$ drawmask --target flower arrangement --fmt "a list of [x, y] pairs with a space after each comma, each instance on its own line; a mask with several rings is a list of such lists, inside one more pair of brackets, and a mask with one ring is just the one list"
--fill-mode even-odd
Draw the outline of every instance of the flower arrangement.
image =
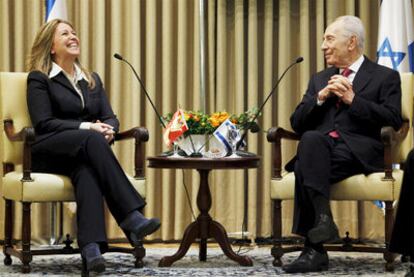
[[[188, 127], [188, 131], [183, 136], [187, 136], [190, 134], [213, 134], [216, 129], [225, 121], [228, 119], [234, 124], [241, 130], [251, 129], [252, 131], [256, 132], [260, 129], [257, 124], [254, 120], [258, 111], [257, 107], [247, 111], [240, 114], [241, 115], [230, 114], [226, 111], [216, 112], [209, 114], [199, 111], [184, 110], [184, 117], [186, 121]], [[167, 123], [172, 119], [173, 113], [169, 113], [163, 118]]]

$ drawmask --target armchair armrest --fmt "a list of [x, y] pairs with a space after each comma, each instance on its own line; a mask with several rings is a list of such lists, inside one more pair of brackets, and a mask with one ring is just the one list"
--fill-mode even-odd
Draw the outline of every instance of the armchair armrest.
[[268, 142], [272, 143], [272, 178], [281, 179], [281, 173], [282, 169], [281, 165], [282, 161], [281, 142], [281, 139], [296, 140], [300, 140], [300, 135], [290, 131], [284, 129], [280, 127], [273, 127], [268, 130], [267, 138]]
[[[395, 149], [399, 143], [401, 143], [408, 133], [409, 127], [409, 121], [405, 120], [401, 128], [396, 132], [392, 127], [386, 126], [381, 129], [381, 138], [384, 145], [384, 172], [385, 174], [384, 179], [393, 179], [392, 172], [392, 165], [393, 161], [392, 154]], [[297, 134], [279, 127], [273, 127], [268, 130], [267, 139], [272, 145], [272, 178], [281, 179], [281, 173], [282, 169], [281, 164], [282, 160], [281, 143], [281, 139], [295, 140], [299, 140], [301, 136]]]
[[115, 141], [130, 139], [135, 138], [134, 169], [135, 171], [134, 178], [144, 178], [144, 164], [145, 164], [143, 143], [148, 141], [149, 137], [148, 130], [144, 127], [134, 127], [134, 128], [121, 132], [117, 133], [115, 136]]
[[393, 179], [392, 172], [392, 168], [393, 158], [392, 154], [399, 143], [401, 143], [408, 133], [409, 127], [409, 120], [404, 120], [402, 127], [396, 132], [392, 127], [388, 126], [381, 128], [381, 138], [384, 145], [384, 169], [385, 175], [384, 179]]
[[30, 175], [31, 173], [31, 144], [35, 139], [35, 133], [34, 128], [30, 127], [23, 127], [20, 131], [16, 133], [14, 129], [13, 120], [11, 119], [6, 119], [2, 122], [4, 122], [4, 130], [8, 139], [14, 142], [23, 142], [23, 176], [22, 181], [33, 181]]

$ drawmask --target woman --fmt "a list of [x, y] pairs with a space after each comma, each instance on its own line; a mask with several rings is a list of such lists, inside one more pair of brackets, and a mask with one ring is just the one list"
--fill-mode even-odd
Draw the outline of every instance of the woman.
[[398, 207], [391, 239], [390, 244], [390, 251], [410, 257], [410, 265], [406, 277], [414, 277], [414, 204], [414, 150], [411, 150], [407, 157], [404, 169], [404, 173], [401, 190], [398, 203]]
[[118, 121], [110, 106], [98, 74], [90, 72], [79, 63], [80, 42], [71, 24], [66, 21], [55, 19], [43, 25], [37, 34], [31, 50], [28, 64], [30, 72], [28, 78], [27, 98], [30, 117], [36, 133], [36, 139], [32, 146], [32, 171], [64, 174], [70, 177], [74, 186], [77, 208], [78, 244], [81, 250], [82, 261], [87, 271], [101, 272], [105, 270], [105, 263], [101, 254], [107, 247], [105, 228], [103, 202], [104, 197], [112, 214], [118, 223], [129, 236], [133, 244], [137, 244], [141, 238], [156, 231], [160, 226], [159, 219], [146, 219], [138, 210], [145, 206], [145, 202], [128, 180], [110, 147], [119, 126]]

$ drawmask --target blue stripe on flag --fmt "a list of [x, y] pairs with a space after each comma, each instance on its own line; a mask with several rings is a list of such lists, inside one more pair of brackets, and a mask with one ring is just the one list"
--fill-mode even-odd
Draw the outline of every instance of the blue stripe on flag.
[[232, 122], [226, 121], [225, 124], [226, 126], [230, 126], [231, 129], [235, 129], [236, 127], [235, 128], [234, 124], [230, 123]]
[[227, 140], [221, 133], [217, 132], [216, 134], [215, 132], [216, 137], [218, 137], [218, 138], [225, 146], [228, 152], [232, 151], [232, 147], [231, 146]]
[[46, 13], [45, 20], [46, 22], [52, 9], [54, 5], [56, 0], [46, 0]]
[[414, 42], [412, 42], [412, 43], [408, 45], [408, 49], [409, 63], [410, 72], [414, 72]]

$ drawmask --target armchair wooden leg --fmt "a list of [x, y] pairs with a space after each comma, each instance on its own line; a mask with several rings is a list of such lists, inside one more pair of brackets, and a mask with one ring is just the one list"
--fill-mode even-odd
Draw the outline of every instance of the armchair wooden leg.
[[272, 226], [273, 238], [273, 246], [271, 250], [271, 254], [274, 258], [273, 263], [274, 266], [282, 266], [281, 256], [282, 257], [284, 253], [284, 251], [283, 253], [281, 238], [282, 240], [282, 230], [281, 209], [281, 200], [273, 200], [273, 222]]
[[8, 266], [12, 264], [12, 260], [10, 255], [8, 253], [7, 255], [7, 250], [13, 248], [12, 242], [13, 224], [12, 220], [13, 212], [13, 204], [11, 200], [6, 199], [5, 202], [5, 222], [4, 237], [5, 235], [4, 242], [4, 246], [3, 251], [5, 256], [4, 261], [4, 265]]
[[146, 251], [144, 247], [143, 248], [143, 244], [142, 240], [140, 240], [139, 245], [135, 246], [133, 252], [135, 259], [135, 265], [134, 263], [135, 268], [142, 268], [144, 265], [143, 258], [145, 257], [146, 253]]
[[[135, 262], [134, 264], [135, 268], [143, 268], [144, 266], [143, 258], [146, 256], [146, 250], [143, 245], [143, 239], [139, 240], [139, 244], [134, 247], [133, 253], [135, 258]], [[143, 214], [144, 214], [144, 210], [143, 209], [139, 209], [139, 212]]]
[[23, 202], [23, 213], [22, 234], [22, 261], [23, 265], [22, 270], [23, 273], [29, 273], [31, 270], [30, 263], [32, 260], [32, 256], [30, 248], [31, 238], [31, 203], [29, 202]]
[[385, 270], [388, 271], [393, 271], [394, 269], [394, 262], [396, 255], [390, 252], [389, 249], [389, 245], [391, 238], [392, 231], [394, 223], [394, 213], [393, 202], [391, 201], [385, 201], [385, 247], [384, 258], [386, 262], [385, 266]]

